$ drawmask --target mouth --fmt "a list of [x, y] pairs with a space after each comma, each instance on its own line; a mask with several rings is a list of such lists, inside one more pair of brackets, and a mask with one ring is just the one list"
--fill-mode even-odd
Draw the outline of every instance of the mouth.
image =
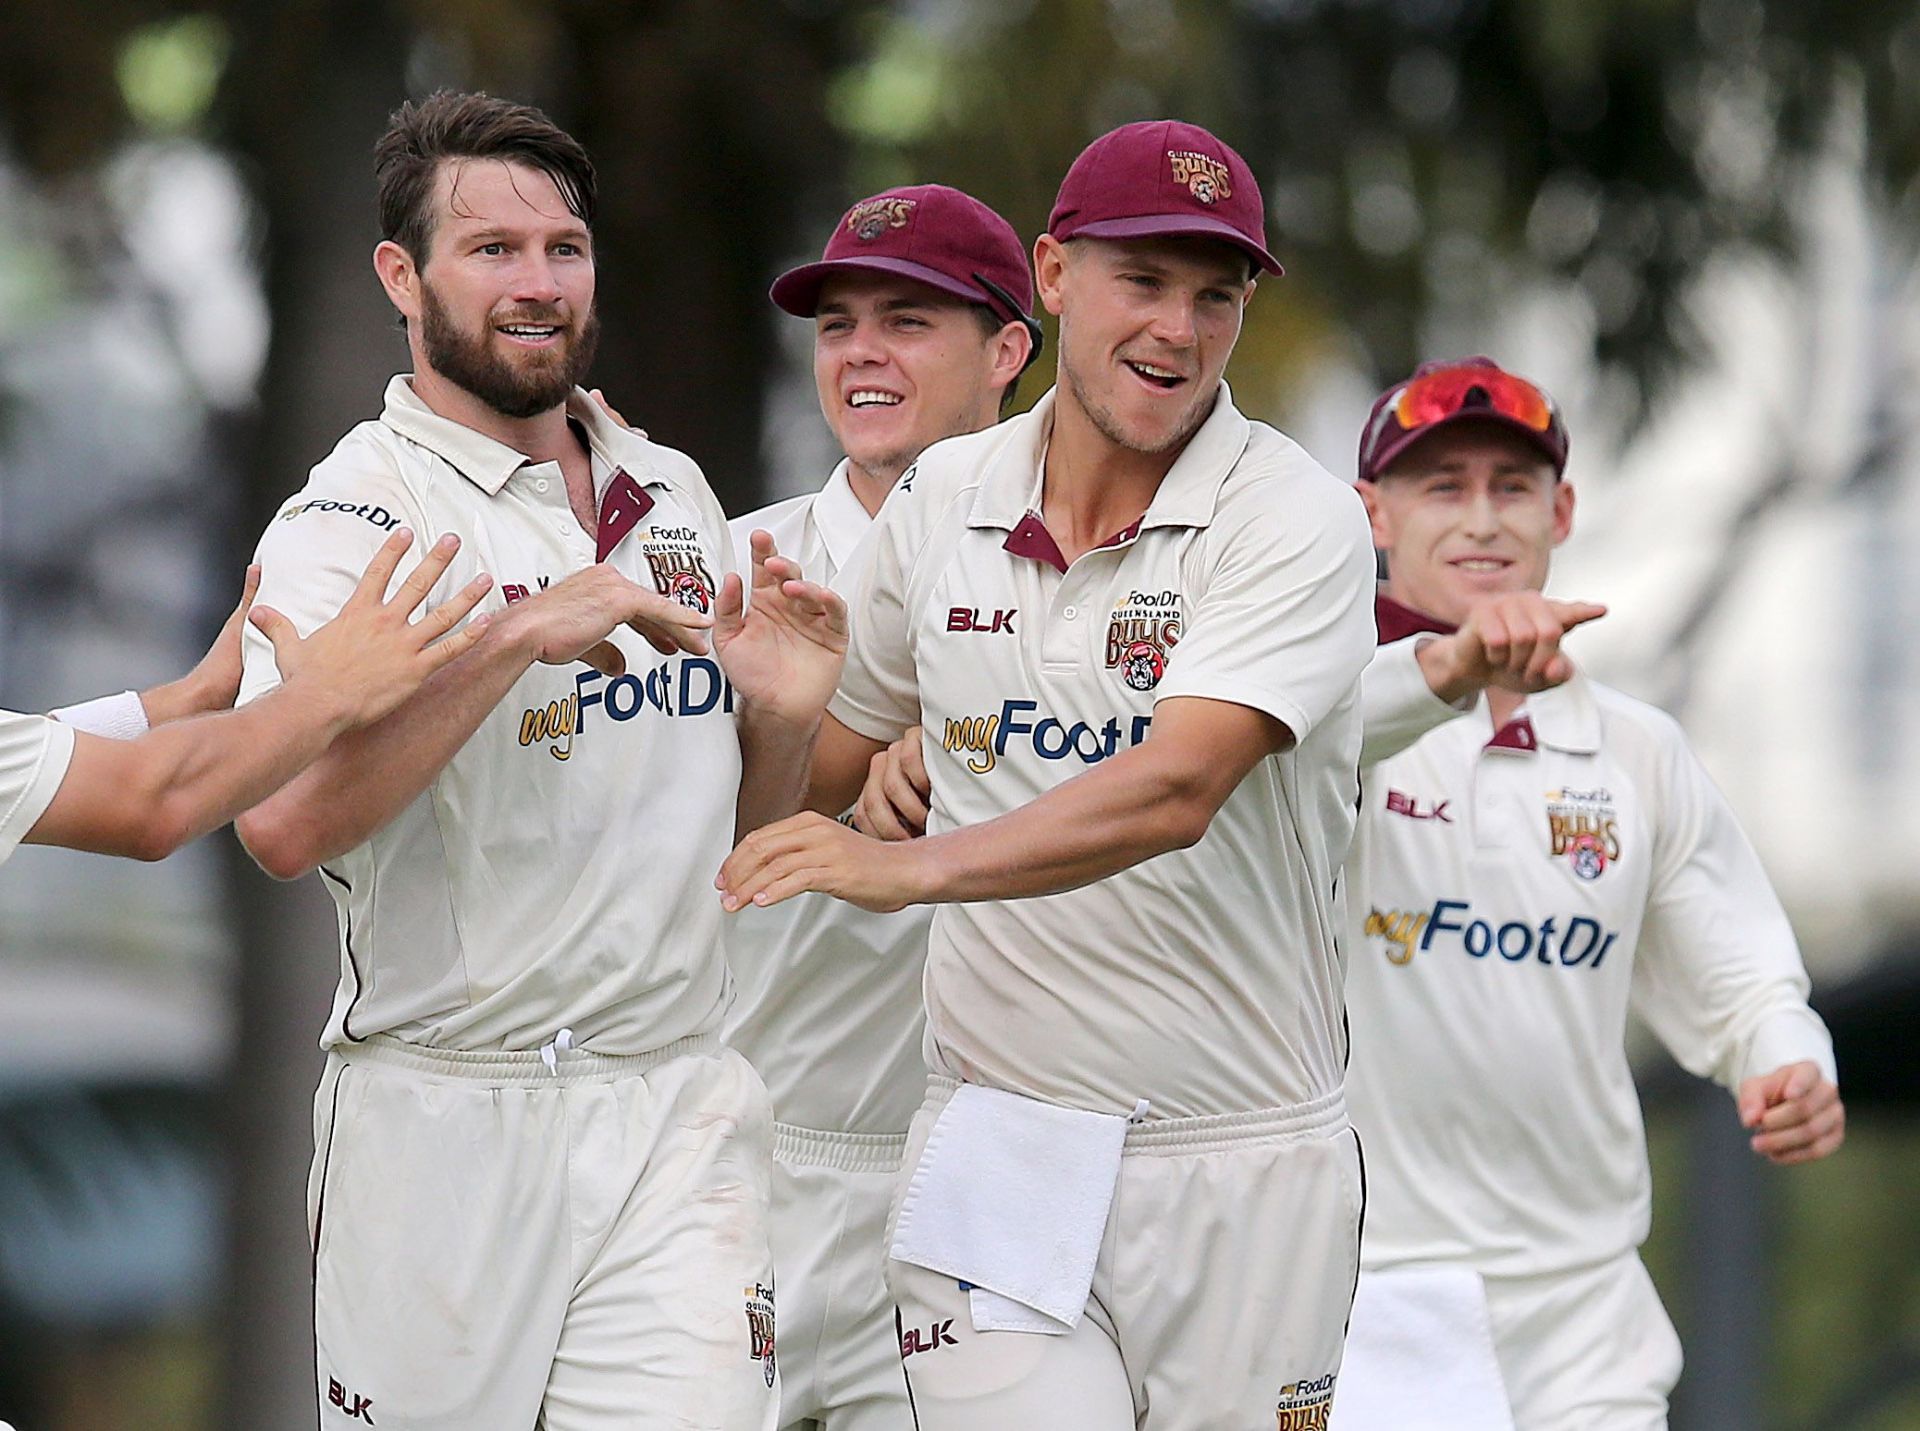
[[897, 406], [905, 402], [902, 395], [886, 390], [874, 388], [856, 388], [848, 392], [843, 399], [846, 406], [856, 409]]
[[532, 347], [543, 347], [556, 342], [566, 331], [561, 325], [548, 324], [510, 323], [497, 325], [495, 330], [516, 344]]
[[1455, 570], [1474, 575], [1485, 575], [1502, 573], [1512, 568], [1515, 564], [1512, 560], [1494, 557], [1477, 556], [1451, 559], [1447, 564]]
[[1158, 391], [1169, 392], [1187, 384], [1188, 378], [1176, 370], [1137, 360], [1122, 358], [1122, 363], [1144, 384]]

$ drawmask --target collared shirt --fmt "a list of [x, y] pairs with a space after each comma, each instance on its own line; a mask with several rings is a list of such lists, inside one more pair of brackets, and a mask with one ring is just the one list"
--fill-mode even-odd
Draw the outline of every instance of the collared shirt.
[[[740, 992], [726, 1023], [728, 1040], [753, 1062], [767, 1084], [777, 1119], [785, 1123], [826, 1131], [868, 1134], [904, 1134], [925, 1093], [925, 1073], [921, 1057], [924, 1016], [920, 987], [932, 910], [922, 906], [880, 915], [825, 895], [809, 894], [767, 909], [747, 906], [727, 923], [729, 956]], [[871, 518], [851, 488], [844, 459], [820, 492], [794, 497], [732, 521], [741, 570], [750, 570], [749, 538], [754, 529], [769, 530], [780, 553], [798, 560], [806, 576], [846, 593], [858, 583]]]
[[1808, 982], [1791, 929], [1749, 842], [1669, 715], [1582, 676], [1534, 696], [1496, 733], [1484, 702], [1463, 717], [1426, 689], [1410, 638], [1382, 647], [1364, 683], [1367, 726], [1400, 732], [1364, 773], [1362, 813], [1350, 869], [1349, 997], [1353, 1044], [1348, 1091], [1371, 1173], [1363, 1259], [1370, 1268], [1436, 1260], [1464, 1260], [1486, 1275], [1534, 1275], [1588, 1266], [1637, 1247], [1648, 1231], [1650, 1186], [1640, 1109], [1623, 1045], [1631, 1007], [1690, 1071], [1728, 1084], [1807, 1058], [1833, 1076], [1832, 1043], [1807, 1001]]
[[5, 862], [48, 808], [68, 770], [74, 745], [74, 730], [45, 716], [0, 711], [0, 864]]
[[1213, 410], [1179, 455], [1139, 523], [1067, 566], [1034, 508], [1054, 398], [990, 431], [935, 444], [895, 489], [875, 526], [834, 715], [859, 734], [890, 741], [916, 721], [924, 725], [932, 792], [931, 835], [1002, 816], [1147, 737], [1158, 700], [1194, 696], [1246, 705], [1284, 722], [1298, 743], [1260, 762], [1220, 808], [1203, 839], [1086, 887], [1036, 899], [941, 905], [933, 920], [926, 981], [929, 1062], [939, 1072], [1068, 1106], [1128, 1114], [1145, 1097], [1152, 1116], [1204, 1115], [1292, 1105], [1338, 1096], [1344, 1059], [1335, 885], [1353, 825], [1359, 734], [1356, 684], [1372, 648], [1372, 548], [1359, 498], [1280, 433], [1241, 416], [1223, 384]]
[[[661, 656], [632, 631], [615, 629], [629, 672], [611, 681], [584, 665], [533, 665], [422, 792], [369, 841], [322, 867], [341, 919], [342, 980], [323, 1042], [329, 1047], [382, 1033], [427, 1046], [472, 1050], [533, 1050], [569, 1027], [577, 1045], [612, 1055], [650, 1051], [717, 1030], [730, 993], [712, 879], [731, 847], [740, 762], [730, 689], [712, 657]], [[692, 460], [612, 424], [582, 392], [569, 401], [569, 415], [591, 449], [601, 551], [572, 513], [559, 464], [537, 462], [425, 407], [404, 377], [393, 379], [381, 418], [354, 428], [271, 523], [260, 543], [261, 601], [285, 613], [304, 635], [339, 611], [372, 554], [395, 526], [410, 525], [417, 538], [396, 580], [445, 532], [458, 533], [463, 546], [429, 598], [443, 601], [483, 570], [495, 579], [482, 611], [529, 597], [602, 557], [631, 580], [708, 609], [732, 560], [722, 510]], [[254, 698], [279, 680], [268, 642], [247, 631], [242, 699]]]

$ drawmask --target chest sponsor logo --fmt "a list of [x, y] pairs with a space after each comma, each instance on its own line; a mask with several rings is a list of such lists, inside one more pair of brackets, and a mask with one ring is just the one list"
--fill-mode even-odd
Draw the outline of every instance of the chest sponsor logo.
[[1515, 964], [1532, 961], [1548, 965], [1598, 969], [1619, 936], [1589, 916], [1549, 917], [1536, 926], [1521, 920], [1499, 921], [1475, 917], [1468, 901], [1438, 899], [1430, 910], [1369, 910], [1363, 928], [1365, 936], [1383, 941], [1389, 964], [1408, 965], [1416, 954], [1431, 949], [1438, 939], [1478, 960], [1497, 954], [1502, 961]]
[[376, 1425], [372, 1414], [373, 1404], [371, 1398], [354, 1393], [336, 1378], [330, 1376], [328, 1382], [328, 1400], [330, 1405], [344, 1413], [348, 1420], [364, 1420], [370, 1425]]
[[1018, 609], [995, 609], [989, 613], [976, 608], [954, 607], [949, 609], [946, 628], [948, 632], [970, 632], [988, 634], [1005, 633], [1010, 635], [1015, 634], [1014, 621]]
[[1450, 801], [1445, 800], [1429, 803], [1424, 809], [1416, 797], [1397, 790], [1389, 789], [1386, 797], [1385, 808], [1388, 812], [1418, 821], [1435, 821], [1443, 823], [1454, 823], [1449, 813]]
[[641, 533], [642, 550], [657, 592], [695, 611], [706, 613], [711, 610], [717, 588], [696, 528], [657, 526]]
[[323, 499], [297, 504], [282, 511], [278, 520], [290, 521], [304, 515], [333, 512], [353, 515], [370, 523], [383, 531], [391, 531], [400, 525], [401, 518], [384, 507], [373, 504], [356, 504], [340, 501]]
[[632, 672], [610, 679], [596, 669], [577, 673], [573, 692], [548, 704], [523, 710], [517, 739], [521, 747], [544, 746], [555, 760], [570, 759], [596, 708], [616, 724], [628, 722], [648, 709], [671, 718], [706, 716], [717, 711], [729, 715], [734, 709], [733, 692], [716, 661], [703, 657], [678, 657], [643, 672]]
[[1336, 1380], [1334, 1373], [1281, 1386], [1277, 1407], [1277, 1431], [1324, 1431], [1328, 1427]]
[[770, 1388], [776, 1379], [776, 1323], [774, 1290], [772, 1286], [757, 1283], [744, 1290], [745, 1311], [748, 1330], [750, 1359], [762, 1363], [765, 1383]]
[[1110, 716], [1097, 726], [1083, 719], [1068, 723], [1049, 715], [1034, 719], [1040, 708], [1031, 700], [1006, 700], [998, 712], [944, 720], [943, 750], [963, 757], [965, 768], [976, 775], [990, 774], [1012, 745], [1051, 762], [1075, 758], [1092, 765], [1146, 739], [1152, 716]]
[[1182, 637], [1182, 599], [1180, 593], [1169, 590], [1157, 592], [1130, 591], [1116, 603], [1109, 620], [1105, 645], [1105, 668], [1118, 672], [1123, 683], [1130, 689], [1141, 693], [1155, 689], [1163, 677], [1169, 655]]
[[1545, 792], [1550, 858], [1566, 858], [1575, 876], [1585, 881], [1596, 880], [1622, 858], [1616, 801], [1608, 788], [1584, 789], [1564, 787]]
[[509, 604], [528, 599], [537, 592], [543, 592], [549, 588], [551, 577], [541, 576], [536, 579], [536, 585], [530, 589], [527, 585], [519, 583], [502, 583], [501, 593], [505, 602]]

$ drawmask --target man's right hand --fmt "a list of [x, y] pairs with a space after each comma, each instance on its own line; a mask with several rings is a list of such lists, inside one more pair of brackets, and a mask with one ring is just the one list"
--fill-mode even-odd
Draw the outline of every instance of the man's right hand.
[[620, 649], [605, 638], [619, 625], [629, 626], [665, 656], [681, 652], [705, 655], [709, 648], [707, 633], [715, 619], [636, 584], [605, 563], [575, 573], [538, 594], [513, 604], [495, 617], [497, 639], [522, 644], [535, 661], [561, 666], [582, 660], [609, 677], [623, 675], [627, 667]]
[[406, 702], [432, 674], [470, 649], [481, 637], [490, 617], [478, 616], [456, 635], [447, 635], [490, 589], [491, 578], [483, 574], [416, 622], [411, 619], [458, 550], [459, 538], [444, 535], [388, 601], [384, 592], [413, 538], [411, 530], [401, 527], [375, 553], [353, 593], [339, 613], [303, 640], [287, 617], [269, 607], [255, 605], [247, 617], [273, 644], [275, 660], [286, 685], [325, 707], [332, 704], [343, 730], [371, 724]]
[[853, 810], [853, 825], [863, 833], [887, 841], [903, 841], [924, 835], [929, 812], [930, 780], [924, 764], [921, 729], [915, 726], [891, 746], [873, 756], [865, 785]]
[[1554, 600], [1536, 591], [1500, 593], [1474, 606], [1456, 633], [1428, 641], [1418, 650], [1418, 661], [1435, 695], [1452, 705], [1492, 687], [1523, 694], [1545, 690], [1570, 680], [1575, 667], [1559, 647], [1566, 632], [1604, 615], [1607, 608], [1598, 604]]

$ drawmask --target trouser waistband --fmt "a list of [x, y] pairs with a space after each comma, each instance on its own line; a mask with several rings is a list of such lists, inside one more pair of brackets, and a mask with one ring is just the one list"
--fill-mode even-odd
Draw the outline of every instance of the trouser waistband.
[[[1337, 1088], [1315, 1099], [1294, 1105], [1224, 1114], [1130, 1121], [1123, 1148], [1124, 1154], [1187, 1155], [1229, 1149], [1262, 1142], [1327, 1137], [1345, 1130], [1349, 1124], [1343, 1088]], [[943, 1106], [960, 1085], [958, 1080], [939, 1074], [929, 1074], [928, 1106]]]
[[775, 1122], [774, 1155], [776, 1161], [793, 1166], [825, 1168], [854, 1173], [897, 1172], [903, 1163], [906, 1134], [862, 1134], [819, 1130]]
[[421, 1074], [493, 1086], [541, 1086], [604, 1082], [643, 1074], [677, 1057], [712, 1053], [720, 1047], [718, 1034], [708, 1033], [686, 1037], [658, 1049], [631, 1055], [611, 1055], [555, 1046], [533, 1051], [469, 1051], [419, 1046], [383, 1035], [333, 1047], [329, 1053], [349, 1064], [370, 1064], [398, 1068]]

